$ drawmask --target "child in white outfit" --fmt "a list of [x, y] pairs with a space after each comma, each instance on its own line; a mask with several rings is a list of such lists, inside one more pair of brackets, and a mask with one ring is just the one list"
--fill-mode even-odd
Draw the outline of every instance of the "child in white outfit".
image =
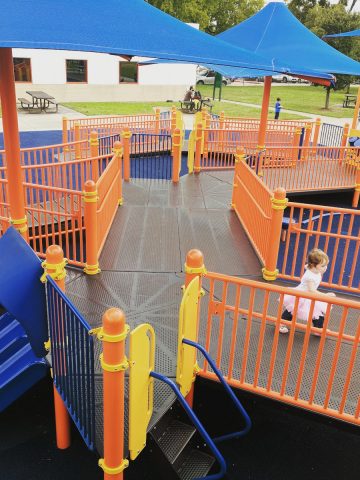
[[[301, 279], [300, 284], [294, 289], [309, 292], [316, 292], [320, 284], [322, 277], [326, 270], [329, 262], [328, 256], [321, 249], [312, 249], [308, 255], [308, 261], [305, 267], [305, 272]], [[323, 328], [324, 318], [328, 305], [328, 302], [316, 301], [314, 305], [312, 316], [312, 322], [315, 328]], [[297, 319], [307, 321], [308, 319], [311, 306], [311, 300], [309, 299], [299, 297], [297, 309]], [[289, 295], [285, 295], [283, 304], [285, 308], [281, 318], [285, 320], [292, 320], [293, 317], [295, 301], [296, 297]], [[288, 329], [285, 325], [281, 325], [279, 329], [280, 333], [288, 333]], [[326, 295], [335, 296], [334, 292], [320, 295]]]

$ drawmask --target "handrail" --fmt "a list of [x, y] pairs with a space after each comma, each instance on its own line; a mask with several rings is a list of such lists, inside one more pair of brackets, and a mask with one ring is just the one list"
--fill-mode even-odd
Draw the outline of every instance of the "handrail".
[[156, 372], [151, 371], [149, 375], [167, 384], [173, 391], [176, 395], [179, 401], [185, 410], [187, 414], [205, 441], [214, 455], [216, 459], [220, 465], [220, 472], [214, 474], [192, 480], [217, 480], [223, 478], [226, 472], [227, 468], [225, 460], [218, 449], [213, 441], [192, 409], [187, 403], [185, 399], [181, 393], [178, 387], [172, 380], [165, 376]]
[[236, 407], [240, 412], [245, 421], [245, 429], [225, 435], [220, 436], [213, 439], [214, 443], [218, 443], [222, 441], [240, 437], [246, 435], [250, 430], [252, 425], [251, 420], [249, 416], [244, 408], [232, 390], [226, 382], [220, 370], [216, 366], [213, 360], [209, 354], [204, 347], [197, 343], [190, 340], [184, 338], [182, 342], [188, 345], [192, 346], [200, 351], [204, 356], [213, 370], [228, 394], [234, 402]]

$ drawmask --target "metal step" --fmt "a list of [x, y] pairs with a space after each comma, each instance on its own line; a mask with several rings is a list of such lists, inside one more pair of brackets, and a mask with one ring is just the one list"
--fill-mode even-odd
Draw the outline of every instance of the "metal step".
[[162, 434], [158, 441], [159, 446], [171, 464], [173, 464], [179, 456], [194, 434], [196, 430], [193, 426], [179, 421], [174, 419], [175, 420], [171, 420]]
[[215, 461], [215, 458], [199, 450], [192, 449], [186, 457], [184, 457], [183, 461], [180, 466], [176, 469], [180, 480], [191, 480], [195, 478], [200, 478], [207, 475]]

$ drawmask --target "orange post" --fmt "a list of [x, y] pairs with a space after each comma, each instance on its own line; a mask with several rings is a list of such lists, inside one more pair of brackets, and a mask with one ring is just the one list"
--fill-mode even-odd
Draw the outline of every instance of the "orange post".
[[173, 134], [177, 126], [177, 119], [176, 108], [174, 105], [171, 110], [171, 134]]
[[[197, 333], [198, 331], [199, 324], [200, 306], [200, 299], [203, 294], [202, 285], [202, 277], [205, 272], [206, 274], [206, 269], [204, 265], [204, 259], [203, 255], [201, 251], [197, 249], [192, 249], [187, 253], [186, 260], [184, 267], [185, 275], [185, 289], [194, 278], [194, 277], [199, 276], [199, 290], [198, 294], [199, 298], [198, 304], [197, 327]], [[194, 371], [193, 384], [190, 391], [186, 397], [186, 400], [190, 407], [193, 407], [194, 384], [196, 377], [196, 371]]]
[[99, 466], [104, 470], [104, 480], [123, 480], [123, 470], [128, 466], [129, 462], [124, 458], [124, 385], [125, 371], [128, 367], [128, 363], [125, 355], [125, 341], [129, 328], [125, 323], [125, 315], [120, 309], [114, 308], [110, 308], [104, 313], [102, 321], [102, 328], [98, 334], [98, 338], [103, 341], [103, 353], [100, 357], [101, 365], [103, 369], [103, 399], [104, 411], [103, 415], [104, 421], [104, 458], [99, 460]]
[[77, 159], [77, 160], [81, 158], [81, 146], [79, 142], [80, 142], [80, 125], [79, 123], [75, 123], [74, 128], [74, 139], [76, 143], [75, 144], [75, 159]]
[[114, 144], [113, 148], [113, 152], [118, 161], [118, 167], [120, 180], [118, 186], [118, 204], [121, 205], [123, 204], [122, 189], [122, 165], [123, 147], [121, 143], [122, 142], [116, 141]]
[[20, 144], [16, 103], [16, 98], [14, 78], [14, 68], [11, 48], [0, 48], [0, 92], [2, 112], [2, 117], [6, 163], [11, 220], [10, 221], [22, 236], [27, 240], [27, 219], [25, 209], [25, 201], [23, 185], [23, 178], [21, 166]]
[[[296, 165], [299, 155], [299, 147], [301, 134], [301, 130], [300, 128], [296, 128], [295, 133], [293, 139], [293, 145], [291, 159], [291, 165], [294, 166]], [[300, 150], [301, 153], [303, 151], [301, 150]]]
[[[57, 447], [60, 449], [65, 449], [69, 447], [71, 442], [71, 432], [70, 417], [63, 401], [54, 384], [53, 388], [54, 396], [55, 417], [56, 437]], [[65, 283], [66, 273], [65, 269], [66, 261], [61, 247], [57, 245], [50, 245], [46, 251], [46, 259], [42, 265], [45, 271], [45, 276], [48, 275], [52, 277], [60, 289], [65, 293]]]
[[360, 88], [359, 86], [358, 91], [356, 105], [355, 105], [353, 117], [352, 124], [351, 128], [354, 129], [358, 128], [357, 127], [359, 115], [360, 107]]
[[360, 168], [358, 165], [356, 172], [355, 188], [352, 204], [353, 209], [358, 207], [360, 192]]
[[264, 149], [265, 145], [266, 134], [268, 117], [268, 112], [270, 97], [272, 78], [271, 76], [266, 76], [264, 79], [264, 89], [263, 94], [261, 114], [259, 128], [258, 140], [258, 144], [257, 149], [260, 151]]
[[[99, 155], [99, 142], [98, 135], [97, 131], [92, 131], [90, 134], [90, 152], [91, 158], [97, 158]], [[93, 165], [93, 169], [94, 169], [93, 173], [93, 177], [95, 181], [97, 181], [99, 177], [99, 164], [97, 159]]]
[[232, 210], [236, 209], [237, 188], [239, 187], [238, 182], [237, 184], [237, 179], [240, 175], [240, 163], [241, 161], [245, 161], [245, 152], [243, 147], [237, 147], [235, 157], [235, 167], [233, 185], [233, 189], [231, 207]]
[[316, 148], [318, 144], [319, 140], [320, 129], [321, 125], [321, 119], [319, 118], [317, 118], [315, 122], [315, 126], [314, 133], [313, 137], [312, 146]]
[[279, 272], [276, 268], [281, 234], [284, 209], [286, 208], [288, 200], [286, 197], [286, 192], [282, 187], [275, 190], [272, 200], [272, 211], [270, 227], [270, 235], [268, 239], [268, 246], [265, 258], [265, 264], [262, 270], [263, 276], [264, 279], [270, 281], [276, 279]]
[[350, 127], [348, 123], [347, 122], [344, 126], [342, 139], [341, 142], [341, 147], [343, 147], [342, 151], [339, 156], [339, 163], [341, 164], [345, 159], [345, 153], [346, 155], [345, 147], [347, 146], [349, 134], [349, 129]]
[[302, 160], [305, 161], [308, 159], [308, 148], [310, 144], [311, 133], [311, 129], [312, 129], [311, 123], [307, 123], [305, 127], [305, 131], [304, 138], [303, 147], [301, 157]]
[[94, 275], [100, 272], [98, 260], [98, 247], [97, 204], [97, 194], [96, 185], [93, 180], [87, 180], [84, 185], [83, 197], [84, 203], [84, 217], [86, 240], [86, 265], [84, 269], [84, 272], [90, 275]]
[[132, 135], [132, 134], [129, 128], [125, 128], [121, 133], [121, 137], [123, 148], [123, 169], [124, 181], [128, 182], [130, 179], [130, 139]]
[[68, 135], [68, 121], [67, 117], [63, 117], [62, 120], [62, 142], [63, 144], [67, 144], [69, 142]]
[[172, 152], [173, 160], [172, 179], [173, 183], [178, 183], [179, 181], [179, 176], [181, 165], [181, 134], [180, 129], [176, 128], [172, 135]]
[[201, 161], [202, 139], [203, 130], [202, 123], [198, 123], [196, 128], [195, 145], [195, 154], [194, 169], [194, 173], [200, 173], [201, 167], [200, 165]]
[[160, 109], [156, 108], [155, 111], [155, 133], [157, 136], [160, 132]]

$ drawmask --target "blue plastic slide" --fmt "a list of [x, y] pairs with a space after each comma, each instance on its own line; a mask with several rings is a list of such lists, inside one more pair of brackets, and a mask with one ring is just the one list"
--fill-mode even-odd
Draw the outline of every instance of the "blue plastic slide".
[[48, 367], [44, 357], [46, 353], [44, 343], [47, 339], [46, 306], [44, 285], [39, 281], [43, 272], [40, 261], [33, 251], [15, 229], [10, 228], [0, 240], [0, 304], [5, 312], [0, 317], [0, 412], [8, 406], [39, 380], [46, 375]]

